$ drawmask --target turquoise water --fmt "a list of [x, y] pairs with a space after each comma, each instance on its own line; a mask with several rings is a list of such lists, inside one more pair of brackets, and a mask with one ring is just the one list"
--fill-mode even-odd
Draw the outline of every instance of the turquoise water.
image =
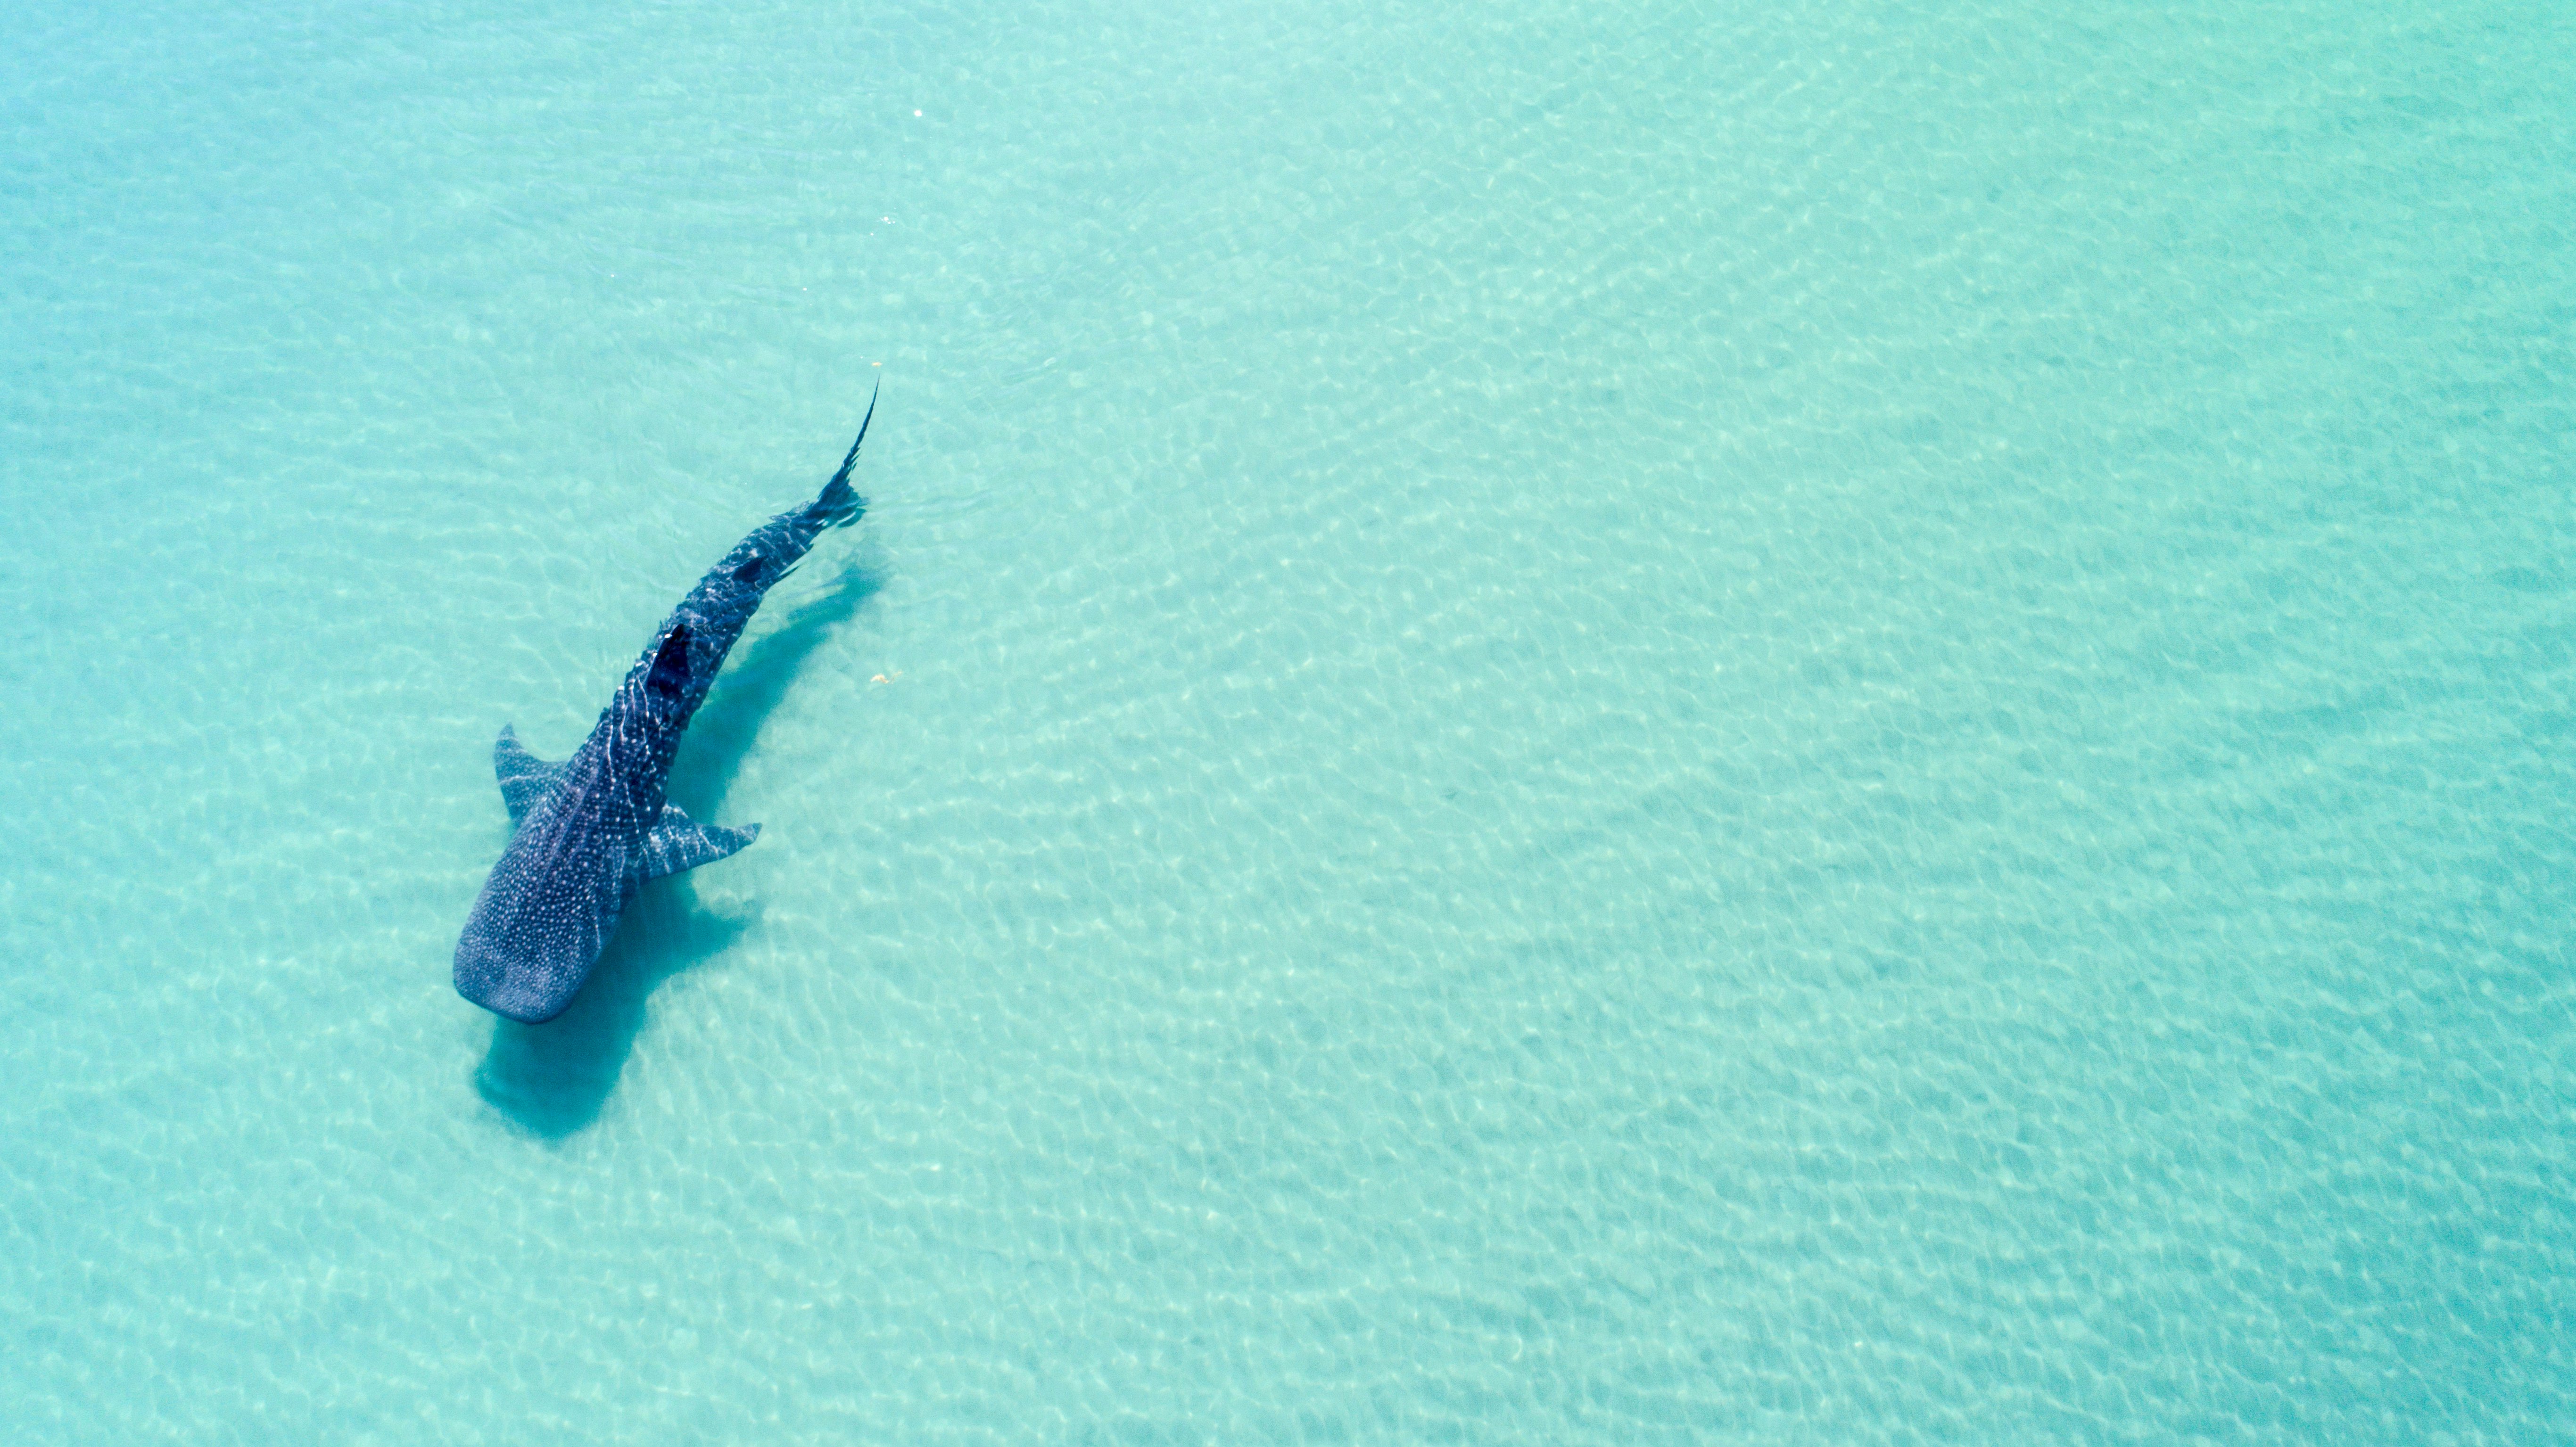
[[[2576, 14], [2556, 5], [1802, 6], [929, 6], [37, 4], [0, 18], [0, 595], [12, 624], [0, 663], [0, 1424], [16, 1443], [2027, 1442], [2540, 1443], [2576, 1439], [2576, 769]], [[506, 830], [487, 751], [501, 723], [562, 754], [683, 587], [754, 523], [814, 491], [881, 377], [866, 521], [775, 594], [686, 745], [674, 795], [699, 816], [766, 827], [742, 857], [649, 889], [575, 1010], [547, 1028], [500, 1025], [450, 991], [453, 938]]]

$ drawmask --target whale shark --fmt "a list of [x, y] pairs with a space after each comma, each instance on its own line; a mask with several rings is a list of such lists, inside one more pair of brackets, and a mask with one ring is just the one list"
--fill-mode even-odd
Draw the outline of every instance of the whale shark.
[[559, 764], [537, 760], [505, 724], [494, 746], [494, 773], [515, 832], [479, 893], [455, 950], [453, 980], [462, 997], [511, 1019], [537, 1024], [562, 1013], [582, 986], [642, 883], [725, 859], [755, 840], [759, 825], [732, 828], [695, 821], [664, 797], [677, 746], [726, 657], [771, 588], [792, 571], [824, 532], [856, 522], [866, 507], [849, 482], [876, 403], [873, 393], [858, 435], [837, 471], [814, 501], [779, 514], [735, 545], [680, 601], [625, 677], [580, 750]]

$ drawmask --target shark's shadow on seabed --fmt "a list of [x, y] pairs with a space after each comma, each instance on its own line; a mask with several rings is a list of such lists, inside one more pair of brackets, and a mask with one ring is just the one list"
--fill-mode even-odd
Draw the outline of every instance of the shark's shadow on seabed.
[[[479, 1096], [522, 1129], [545, 1139], [561, 1139], [593, 1123], [615, 1086], [645, 1021], [650, 994], [670, 977], [722, 952], [758, 920], [759, 906], [738, 917], [699, 910], [689, 873], [646, 882], [583, 987], [563, 1013], [539, 1025], [496, 1017], [488, 1050], [473, 1079]], [[854, 566], [775, 631], [755, 640], [724, 675], [695, 722], [672, 773], [670, 795], [698, 819], [717, 818], [724, 796], [766, 717], [787, 692], [804, 661], [883, 587], [879, 575]]]

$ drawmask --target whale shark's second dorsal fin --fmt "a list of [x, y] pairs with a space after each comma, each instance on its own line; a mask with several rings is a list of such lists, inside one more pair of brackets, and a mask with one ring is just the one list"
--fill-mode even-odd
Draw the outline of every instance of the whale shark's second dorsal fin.
[[646, 832], [637, 869], [639, 877], [647, 880], [679, 873], [728, 857], [758, 837], [759, 824], [738, 828], [696, 824], [677, 806], [666, 803], [656, 827]]
[[500, 789], [514, 828], [533, 805], [555, 786], [564, 766], [540, 761], [518, 741], [512, 726], [504, 725], [494, 745], [494, 766]]

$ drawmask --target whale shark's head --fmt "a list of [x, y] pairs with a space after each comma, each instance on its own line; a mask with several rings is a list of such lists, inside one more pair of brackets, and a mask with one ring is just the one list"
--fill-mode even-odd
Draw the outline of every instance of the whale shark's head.
[[488, 941], [476, 940], [470, 933], [459, 942], [454, 964], [454, 985], [460, 995], [499, 1014], [524, 1023], [539, 1023], [560, 1013], [578, 989], [550, 988], [548, 972], [531, 968], [511, 950]]
[[542, 828], [516, 837], [485, 883], [459, 939], [454, 958], [454, 988], [467, 999], [515, 1020], [537, 1024], [562, 1012], [589, 976], [631, 896], [626, 853], [613, 834], [571, 830], [582, 837], [531, 838], [553, 832]]

